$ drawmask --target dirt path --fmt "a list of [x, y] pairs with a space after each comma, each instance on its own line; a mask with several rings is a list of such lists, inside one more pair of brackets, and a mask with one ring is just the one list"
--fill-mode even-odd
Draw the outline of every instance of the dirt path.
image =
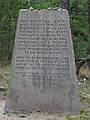
[[32, 113], [29, 115], [24, 115], [18, 114], [20, 115], [12, 114], [5, 114], [4, 111], [5, 101], [3, 100], [4, 101], [0, 101], [0, 120], [66, 120], [66, 118], [60, 116], [59, 113], [55, 113], [51, 114], [47, 113]]

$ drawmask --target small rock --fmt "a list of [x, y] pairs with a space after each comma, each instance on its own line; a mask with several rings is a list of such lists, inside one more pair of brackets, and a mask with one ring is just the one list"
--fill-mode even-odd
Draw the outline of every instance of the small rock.
[[31, 10], [31, 11], [35, 9], [32, 7], [30, 7], [29, 10]]
[[5, 75], [10, 75], [10, 73], [5, 73]]
[[58, 11], [61, 11], [63, 9], [59, 8]]
[[51, 8], [47, 8], [47, 10], [53, 10]]
[[52, 9], [54, 10], [58, 10], [58, 8], [56, 7], [54, 8]]
[[0, 91], [6, 91], [8, 89], [3, 86], [1, 86], [0, 89]]
[[82, 85], [82, 83], [78, 83], [78, 86]]

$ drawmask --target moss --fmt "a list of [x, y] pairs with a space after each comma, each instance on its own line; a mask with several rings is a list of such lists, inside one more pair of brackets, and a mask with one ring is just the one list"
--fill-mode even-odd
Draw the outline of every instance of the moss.
[[81, 120], [80, 116], [67, 116], [67, 120]]

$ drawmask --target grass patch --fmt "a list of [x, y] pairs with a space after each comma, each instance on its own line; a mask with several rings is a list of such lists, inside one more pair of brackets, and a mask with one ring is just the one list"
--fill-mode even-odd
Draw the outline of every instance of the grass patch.
[[67, 116], [67, 120], [81, 120], [80, 116]]
[[89, 117], [88, 113], [89, 113], [87, 110], [83, 109], [80, 110], [80, 115], [78, 116], [67, 116], [67, 120], [89, 120], [88, 115]]
[[0, 81], [1, 89], [5, 90], [6, 91], [8, 87], [8, 83], [10, 75], [7, 73], [10, 73], [10, 65], [6, 66], [2, 67], [4, 68], [0, 68]]
[[67, 116], [67, 120], [90, 120], [90, 80], [87, 80], [85, 84], [84, 83], [80, 86], [79, 90], [80, 88], [80, 99], [81, 105], [80, 116]]

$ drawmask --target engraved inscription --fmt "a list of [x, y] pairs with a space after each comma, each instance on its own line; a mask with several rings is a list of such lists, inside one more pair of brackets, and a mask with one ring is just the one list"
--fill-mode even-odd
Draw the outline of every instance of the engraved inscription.
[[[23, 19], [19, 20], [20, 25], [19, 26], [19, 30], [17, 44], [17, 49], [18, 53], [15, 60], [15, 72], [14, 74], [19, 76], [29, 78], [28, 80], [28, 84], [32, 83], [34, 87], [40, 87], [41, 84], [51, 87], [54, 85], [60, 85], [61, 83], [61, 87], [63, 84], [62, 84], [67, 78], [66, 73], [70, 75], [69, 70], [68, 72], [69, 67], [69, 63], [68, 48], [67, 31], [66, 22], [63, 18], [62, 21], [60, 18], [51, 20], [47, 19], [43, 18], [45, 19], [29, 19], [25, 20]], [[21, 53], [23, 54], [18, 54]]]

